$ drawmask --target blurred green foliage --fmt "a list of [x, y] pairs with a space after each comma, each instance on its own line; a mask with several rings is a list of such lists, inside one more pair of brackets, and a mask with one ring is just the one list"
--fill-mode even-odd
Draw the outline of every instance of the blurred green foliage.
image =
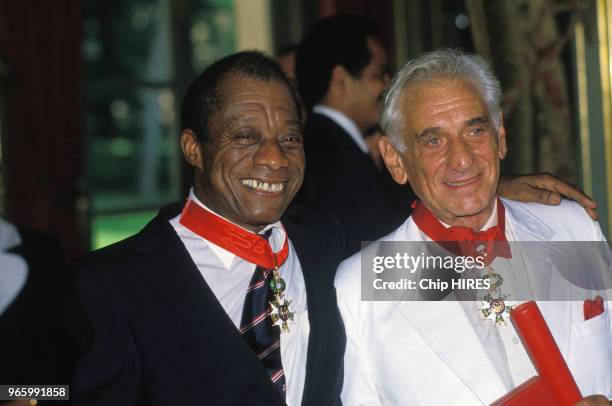
[[93, 234], [92, 237], [92, 249], [98, 249], [116, 242], [136, 233], [141, 229], [156, 215], [156, 211], [144, 211], [140, 212], [127, 213], [116, 215], [100, 215], [93, 218], [92, 225]]

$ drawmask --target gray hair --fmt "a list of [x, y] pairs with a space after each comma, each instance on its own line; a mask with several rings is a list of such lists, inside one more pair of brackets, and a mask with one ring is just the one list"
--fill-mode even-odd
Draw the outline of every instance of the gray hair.
[[399, 150], [405, 150], [405, 144], [401, 132], [402, 116], [399, 106], [404, 90], [412, 85], [446, 78], [458, 78], [467, 80], [474, 84], [481, 94], [487, 107], [493, 123], [494, 129], [498, 130], [501, 120], [501, 110], [500, 106], [502, 95], [500, 84], [488, 65], [480, 56], [473, 54], [463, 54], [460, 50], [441, 49], [433, 52], [424, 54], [406, 63], [393, 79], [384, 96], [381, 120], [381, 127], [384, 133], [388, 135]]

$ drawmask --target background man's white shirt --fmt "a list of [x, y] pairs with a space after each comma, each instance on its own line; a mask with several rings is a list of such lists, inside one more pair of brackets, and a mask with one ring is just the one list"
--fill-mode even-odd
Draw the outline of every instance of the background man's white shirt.
[[343, 113], [328, 106], [318, 104], [313, 107], [313, 112], [326, 116], [340, 126], [344, 131], [348, 133], [351, 138], [357, 145], [361, 149], [364, 154], [368, 154], [371, 152], [355, 122]]

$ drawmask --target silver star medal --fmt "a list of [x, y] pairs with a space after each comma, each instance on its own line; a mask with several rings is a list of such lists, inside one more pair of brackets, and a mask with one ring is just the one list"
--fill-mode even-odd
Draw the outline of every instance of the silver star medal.
[[269, 286], [275, 297], [269, 302], [271, 309], [270, 315], [273, 325], [279, 327], [282, 333], [289, 333], [289, 322], [294, 322], [294, 313], [289, 308], [292, 300], [287, 300], [284, 293], [286, 285], [285, 281], [281, 278], [277, 267], [275, 267], [273, 271], [273, 278], [269, 281]]
[[482, 300], [482, 305], [480, 308], [482, 314], [485, 320], [491, 320], [498, 326], [507, 325], [507, 321], [510, 317], [510, 312], [514, 306], [509, 305], [504, 301], [509, 297], [503, 294], [496, 298], [493, 298], [489, 292]]
[[272, 320], [274, 326], [281, 328], [281, 332], [285, 333], [289, 333], [289, 322], [294, 322], [294, 312], [290, 311], [289, 306], [291, 303], [291, 301], [284, 298], [282, 304], [275, 300], [270, 302], [271, 307], [272, 311], [271, 310], [270, 316]]
[[[496, 273], [489, 267], [489, 272], [482, 278], [489, 281], [489, 292], [482, 298], [480, 310], [485, 320], [490, 320], [494, 322], [496, 326], [507, 325], [507, 321], [510, 317], [510, 312], [514, 306], [508, 305], [505, 300], [510, 296], [501, 293], [501, 287], [503, 283], [503, 279], [501, 275]], [[484, 249], [484, 245], [480, 247]]]

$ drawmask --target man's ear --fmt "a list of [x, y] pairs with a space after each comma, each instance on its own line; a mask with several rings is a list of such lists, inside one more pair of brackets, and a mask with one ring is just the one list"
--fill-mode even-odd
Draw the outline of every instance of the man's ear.
[[329, 89], [339, 95], [343, 95], [348, 84], [347, 80], [350, 76], [344, 67], [340, 65], [336, 65], [333, 69], [332, 72], [329, 85]]
[[196, 134], [190, 129], [186, 129], [181, 133], [181, 137], [180, 142], [182, 151], [185, 159], [188, 164], [197, 168], [203, 171], [203, 161], [201, 145], [197, 138]]
[[402, 154], [398, 151], [393, 143], [388, 136], [384, 135], [379, 138], [378, 145], [382, 157], [388, 170], [395, 181], [400, 184], [405, 184], [408, 180], [407, 172], [406, 172], [402, 158]]
[[500, 114], [500, 120], [498, 132], [498, 155], [500, 160], [504, 159], [507, 153], [506, 135], [505, 128], [503, 124], [503, 119]]

